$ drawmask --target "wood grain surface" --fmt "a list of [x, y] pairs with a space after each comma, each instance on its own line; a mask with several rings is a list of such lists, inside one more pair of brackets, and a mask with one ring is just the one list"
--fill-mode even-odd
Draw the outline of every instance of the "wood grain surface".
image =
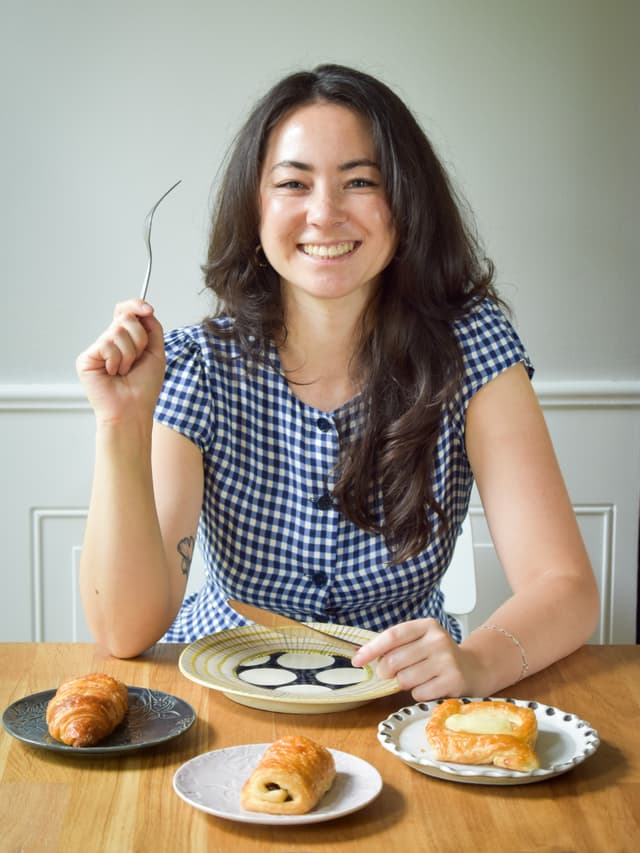
[[[640, 849], [640, 646], [588, 646], [501, 694], [513, 698], [534, 699], [576, 714], [598, 730], [602, 742], [597, 752], [572, 771], [544, 782], [517, 786], [472, 785], [436, 779], [411, 769], [381, 747], [376, 738], [377, 724], [395, 710], [414, 703], [409, 694], [395, 694], [346, 712], [316, 715], [291, 715], [251, 709], [233, 702], [215, 690], [197, 685], [180, 674], [177, 664], [182, 645], [158, 645], [141, 657], [127, 662], [110, 658], [92, 644], [0, 643], [0, 710], [26, 695], [56, 687], [64, 677], [104, 670], [131, 685], [166, 691], [191, 703], [198, 719], [188, 732], [169, 742], [148, 749], [112, 757], [77, 758], [27, 745], [0, 730], [0, 850], [120, 853], [131, 851], [180, 851], [333, 853], [337, 850], [364, 853], [490, 851], [494, 853], [569, 853], [629, 853]], [[299, 826], [268, 827], [233, 822], [205, 814], [179, 799], [172, 787], [173, 774], [186, 760], [210, 750], [246, 743], [265, 743], [292, 733], [302, 733], [326, 745], [363, 758], [378, 769], [385, 783], [381, 794], [363, 810], [329, 822]]]

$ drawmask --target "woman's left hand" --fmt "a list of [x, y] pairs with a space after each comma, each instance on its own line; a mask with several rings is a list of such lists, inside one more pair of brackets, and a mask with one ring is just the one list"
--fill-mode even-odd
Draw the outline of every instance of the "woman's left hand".
[[415, 701], [428, 701], [444, 697], [483, 695], [482, 686], [484, 679], [478, 660], [470, 651], [466, 651], [457, 644], [434, 618], [422, 618], [394, 626], [382, 632], [356, 652], [352, 659], [354, 666], [363, 666], [378, 658], [376, 670], [378, 676], [385, 679], [395, 677], [403, 690], [410, 690]]

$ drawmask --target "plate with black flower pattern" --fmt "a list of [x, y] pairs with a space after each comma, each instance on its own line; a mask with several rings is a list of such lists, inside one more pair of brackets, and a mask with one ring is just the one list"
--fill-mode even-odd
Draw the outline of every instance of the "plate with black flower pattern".
[[77, 757], [118, 754], [157, 745], [173, 739], [188, 730], [195, 723], [196, 716], [192, 706], [178, 697], [152, 689], [128, 686], [129, 706], [124, 720], [110, 735], [95, 746], [81, 748], [69, 746], [58, 741], [49, 735], [46, 719], [46, 706], [57, 690], [52, 689], [33, 694], [16, 701], [5, 709], [2, 719], [5, 730], [15, 738], [33, 746], [64, 753]]

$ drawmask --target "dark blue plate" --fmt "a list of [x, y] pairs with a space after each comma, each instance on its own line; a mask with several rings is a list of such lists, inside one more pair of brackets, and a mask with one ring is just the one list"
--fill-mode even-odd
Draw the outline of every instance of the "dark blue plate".
[[128, 687], [129, 707], [124, 720], [112, 734], [93, 747], [71, 747], [56, 740], [49, 735], [46, 720], [46, 706], [56, 691], [48, 690], [33, 694], [13, 703], [5, 709], [2, 719], [3, 725], [10, 735], [33, 746], [82, 757], [113, 754], [131, 751], [156, 745], [175, 738], [190, 728], [196, 718], [194, 710], [188, 703], [173, 695], [146, 688]]

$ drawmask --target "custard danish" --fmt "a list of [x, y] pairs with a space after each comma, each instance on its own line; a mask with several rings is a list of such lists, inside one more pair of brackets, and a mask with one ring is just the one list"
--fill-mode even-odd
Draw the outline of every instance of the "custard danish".
[[533, 709], [502, 701], [478, 701], [463, 703], [456, 699], [447, 699], [435, 707], [426, 725], [426, 737], [434, 758], [438, 761], [448, 761], [472, 765], [492, 764], [498, 767], [524, 772], [538, 769], [540, 765], [534, 750], [537, 737], [537, 720]]

